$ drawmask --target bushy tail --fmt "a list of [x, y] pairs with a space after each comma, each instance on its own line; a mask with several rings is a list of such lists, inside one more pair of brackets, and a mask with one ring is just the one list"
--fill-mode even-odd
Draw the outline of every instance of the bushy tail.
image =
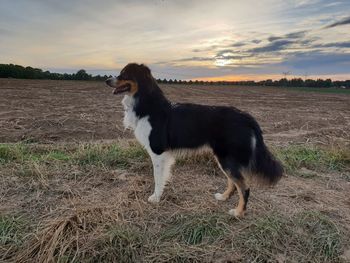
[[254, 154], [253, 161], [251, 165], [252, 172], [254, 172], [258, 178], [258, 180], [270, 185], [276, 184], [283, 175], [283, 168], [279, 161], [275, 159], [273, 155], [266, 146], [263, 140], [262, 136], [261, 131], [256, 131], [256, 142]]

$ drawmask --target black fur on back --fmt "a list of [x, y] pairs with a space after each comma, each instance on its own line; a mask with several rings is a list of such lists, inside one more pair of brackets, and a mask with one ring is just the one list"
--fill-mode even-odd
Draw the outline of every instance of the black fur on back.
[[[136, 103], [134, 107], [134, 111], [139, 118], [149, 116], [149, 121], [152, 127], [151, 133], [149, 138], [152, 151], [156, 154], [160, 154], [167, 150], [186, 149], [198, 148], [202, 146], [207, 145], [211, 147], [215, 155], [221, 160], [228, 161], [235, 164], [237, 169], [249, 169], [265, 182], [271, 184], [276, 183], [283, 173], [283, 169], [279, 162], [276, 160], [267, 148], [264, 142], [261, 129], [255, 119], [249, 114], [241, 111], [233, 107], [215, 106], [210, 106], [186, 103], [171, 104], [164, 95], [151, 74], [150, 70], [146, 66], [133, 63], [127, 65], [122, 71], [118, 78], [127, 79], [131, 79], [137, 82], [138, 86], [138, 90], [134, 95]], [[255, 146], [253, 145], [252, 138], [255, 138]]]

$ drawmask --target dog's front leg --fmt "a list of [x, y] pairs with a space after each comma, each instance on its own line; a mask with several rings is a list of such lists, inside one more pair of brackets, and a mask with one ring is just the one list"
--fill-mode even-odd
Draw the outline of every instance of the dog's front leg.
[[174, 159], [170, 153], [168, 152], [164, 152], [163, 154], [157, 155], [153, 153], [150, 154], [152, 160], [154, 177], [155, 187], [154, 192], [148, 199], [149, 202], [153, 203], [157, 203], [159, 202], [163, 192], [165, 186], [168, 180], [170, 179], [171, 175], [171, 168], [174, 163]]

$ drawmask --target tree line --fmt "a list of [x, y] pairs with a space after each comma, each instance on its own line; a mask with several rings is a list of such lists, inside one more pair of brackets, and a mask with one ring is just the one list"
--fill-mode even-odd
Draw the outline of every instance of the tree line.
[[[194, 85], [198, 84], [203, 85], [238, 85], [261, 86], [271, 86], [294, 87], [315, 87], [326, 88], [337, 87], [350, 88], [350, 80], [340, 81], [333, 81], [330, 79], [310, 79], [294, 78], [290, 79], [282, 78], [279, 80], [275, 80], [269, 79], [261, 81], [207, 81], [193, 80], [161, 79], [157, 79], [157, 83], [172, 84], [185, 84]], [[41, 69], [30, 67], [24, 67], [19, 65], [9, 64], [0, 64], [0, 78], [9, 78], [32, 79], [40, 79], [63, 80], [88, 80], [103, 81], [112, 76], [102, 75], [104, 76], [98, 75], [93, 76], [89, 74], [83, 69], [79, 70], [75, 73], [70, 74], [66, 73], [52, 73], [49, 71], [44, 71]]]
[[204, 85], [236, 85], [259, 86], [268, 86], [291, 87], [312, 87], [329, 88], [333, 87], [344, 88], [350, 88], [350, 80], [340, 81], [333, 81], [330, 79], [318, 79], [316, 80], [312, 79], [308, 79], [304, 80], [300, 78], [293, 78], [291, 79], [283, 78], [279, 80], [273, 80], [271, 79], [259, 81], [203, 81], [197, 80], [193, 81], [191, 80], [187, 81], [183, 80], [172, 79], [166, 80], [168, 79], [157, 79], [157, 83], [172, 84], [192, 84], [197, 85], [195, 84]]
[[83, 69], [79, 70], [75, 73], [70, 74], [66, 73], [60, 74], [62, 73], [52, 73], [49, 71], [43, 71], [42, 69], [30, 67], [24, 67], [19, 65], [9, 64], [0, 64], [0, 78], [8, 78], [31, 79], [40, 79], [63, 80], [101, 80], [99, 81], [105, 80], [111, 76], [103, 75], [105, 76], [97, 75], [93, 76], [89, 74]]

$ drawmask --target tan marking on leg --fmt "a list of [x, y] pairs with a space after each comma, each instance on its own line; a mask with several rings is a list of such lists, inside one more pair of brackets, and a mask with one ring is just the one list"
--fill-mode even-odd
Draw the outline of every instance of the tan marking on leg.
[[223, 201], [224, 201], [231, 197], [233, 194], [236, 188], [232, 178], [228, 175], [226, 171], [224, 170], [223, 169], [216, 157], [215, 158], [217, 162], [219, 167], [224, 174], [227, 178], [227, 187], [224, 193], [217, 193], [214, 195], [216, 200]]
[[225, 172], [225, 176], [227, 177], [227, 187], [224, 193], [217, 193], [216, 192], [215, 197], [217, 200], [221, 200], [224, 201], [230, 198], [233, 194], [236, 188], [236, 187], [232, 179], [228, 177], [226, 173]]
[[246, 189], [246, 186], [243, 178], [239, 180], [236, 179], [234, 183], [238, 191], [239, 197], [239, 201], [237, 206], [235, 209], [231, 209], [229, 212], [230, 214], [235, 216], [238, 217], [243, 217], [244, 215], [245, 210], [244, 208], [245, 206], [244, 193]]

